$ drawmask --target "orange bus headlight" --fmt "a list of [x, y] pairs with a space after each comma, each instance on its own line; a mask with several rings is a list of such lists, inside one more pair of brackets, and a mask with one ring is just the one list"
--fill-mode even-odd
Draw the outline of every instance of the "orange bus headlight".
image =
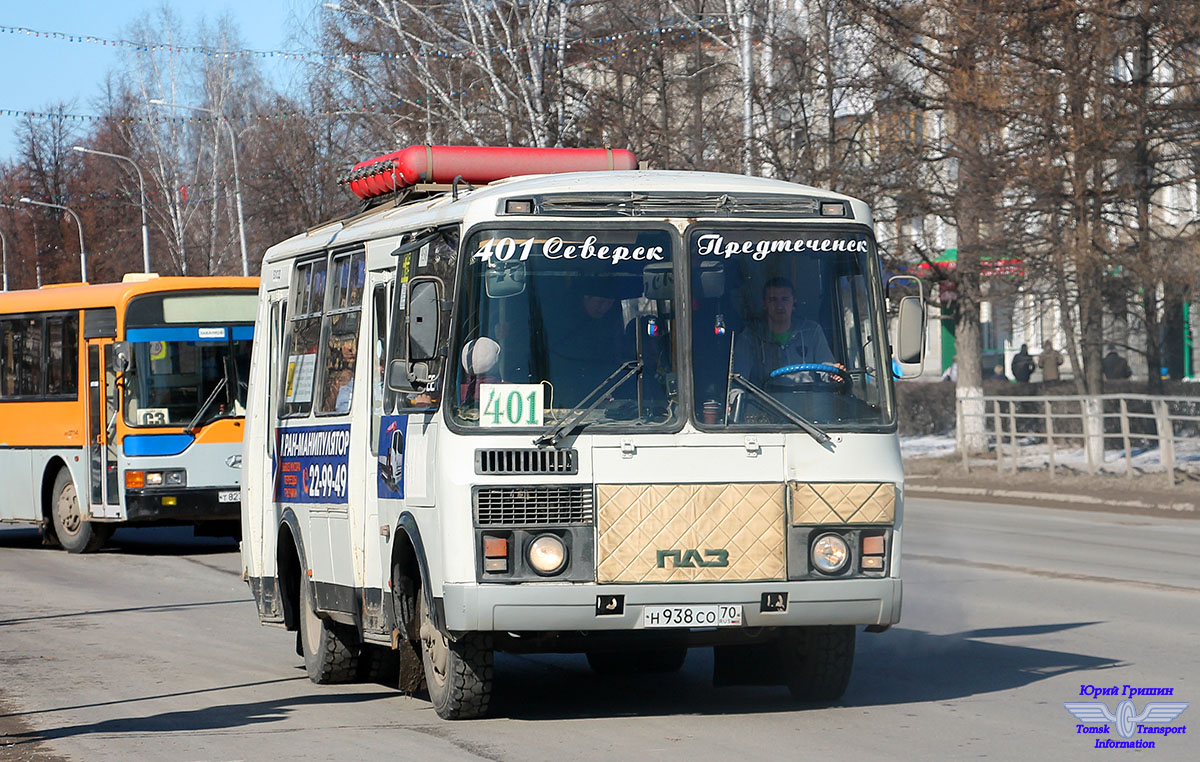
[[144, 487], [146, 482], [145, 476], [145, 472], [141, 471], [125, 471], [125, 485], [127, 489], [136, 489]]

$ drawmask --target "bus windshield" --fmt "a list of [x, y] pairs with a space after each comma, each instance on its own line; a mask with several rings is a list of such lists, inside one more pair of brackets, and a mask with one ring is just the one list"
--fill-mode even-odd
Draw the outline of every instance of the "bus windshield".
[[[194, 339], [136, 341], [131, 343], [133, 363], [124, 375], [125, 421], [129, 426], [188, 426], [199, 415], [198, 425], [220, 418], [244, 417], [251, 348], [251, 339], [224, 339], [214, 341]], [[229, 335], [229, 327], [190, 329], [199, 335], [206, 331]]]
[[693, 228], [688, 238], [692, 285], [694, 409], [702, 427], [795, 426], [800, 419], [822, 427], [886, 425], [893, 419], [882, 374], [888, 373], [885, 338], [879, 317], [873, 241], [867, 232], [798, 226], [712, 227]]
[[493, 229], [475, 233], [463, 248], [468, 261], [460, 290], [460, 310], [446, 396], [450, 400], [452, 417], [459, 425], [477, 427], [549, 427], [578, 414], [580, 428], [664, 427], [677, 419], [676, 316], [673, 304], [672, 235], [667, 229], [589, 228], [523, 229]]

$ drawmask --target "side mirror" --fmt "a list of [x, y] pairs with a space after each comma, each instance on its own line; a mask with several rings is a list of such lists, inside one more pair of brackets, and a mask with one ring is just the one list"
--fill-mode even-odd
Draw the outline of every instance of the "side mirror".
[[113, 342], [112, 356], [113, 368], [116, 373], [123, 373], [127, 371], [132, 367], [133, 361], [133, 357], [132, 348], [129, 342]]
[[[906, 283], [915, 287], [917, 293], [901, 296], [897, 304], [893, 352], [894, 362], [900, 364], [901, 378], [916, 378], [922, 374], [924, 359], [926, 324], [926, 307], [923, 284], [917, 277], [909, 275], [896, 275], [888, 279], [888, 300], [890, 305], [893, 297], [892, 290], [898, 283]], [[916, 366], [916, 373], [909, 375], [904, 366]]]
[[418, 361], [427, 361], [435, 358], [439, 339], [439, 320], [440, 302], [438, 285], [435, 280], [417, 280], [411, 281], [407, 309], [407, 329], [408, 337], [407, 360], [411, 363]]
[[923, 364], [925, 329], [925, 310], [921, 299], [916, 296], [906, 296], [900, 299], [898, 311], [897, 339], [895, 353], [897, 361], [903, 364]]
[[394, 360], [388, 365], [387, 382], [388, 388], [393, 391], [409, 393], [420, 391], [424, 391], [429, 379], [429, 366], [424, 362], [409, 363], [403, 360]]

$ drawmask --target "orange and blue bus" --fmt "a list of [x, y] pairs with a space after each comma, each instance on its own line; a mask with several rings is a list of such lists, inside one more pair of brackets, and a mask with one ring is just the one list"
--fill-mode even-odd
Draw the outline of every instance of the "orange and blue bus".
[[195, 524], [197, 534], [236, 535], [239, 527], [241, 457], [247, 381], [258, 288], [257, 278], [126, 276], [124, 283], [66, 284], [0, 294], [0, 484], [0, 522], [32, 522], [40, 528], [46, 541], [76, 553], [99, 549], [119, 525]]

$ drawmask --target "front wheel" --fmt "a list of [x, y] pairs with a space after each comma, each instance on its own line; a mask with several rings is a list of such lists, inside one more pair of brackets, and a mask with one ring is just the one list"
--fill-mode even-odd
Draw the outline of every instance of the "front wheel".
[[349, 627], [318, 617], [315, 611], [314, 596], [311, 584], [305, 580], [300, 587], [300, 605], [299, 642], [301, 654], [304, 658], [306, 671], [311, 681], [318, 684], [349, 682], [358, 677], [358, 657], [353, 637]]
[[838, 701], [846, 691], [852, 671], [856, 634], [854, 626], [814, 626], [787, 628], [783, 631], [779, 645], [784, 676], [792, 696], [801, 701], [824, 703]]
[[452, 641], [439, 631], [434, 624], [423, 590], [418, 592], [418, 605], [420, 620], [420, 644], [426, 684], [432, 705], [439, 717], [449, 720], [477, 718], [485, 714], [489, 705], [494, 673], [493, 639], [490, 633], [467, 633]]
[[52, 491], [52, 501], [51, 510], [54, 532], [63, 548], [70, 553], [86, 553], [98, 550], [111, 536], [114, 530], [112, 525], [93, 523], [85, 519], [73, 481], [68, 470], [64, 468], [57, 475]]

